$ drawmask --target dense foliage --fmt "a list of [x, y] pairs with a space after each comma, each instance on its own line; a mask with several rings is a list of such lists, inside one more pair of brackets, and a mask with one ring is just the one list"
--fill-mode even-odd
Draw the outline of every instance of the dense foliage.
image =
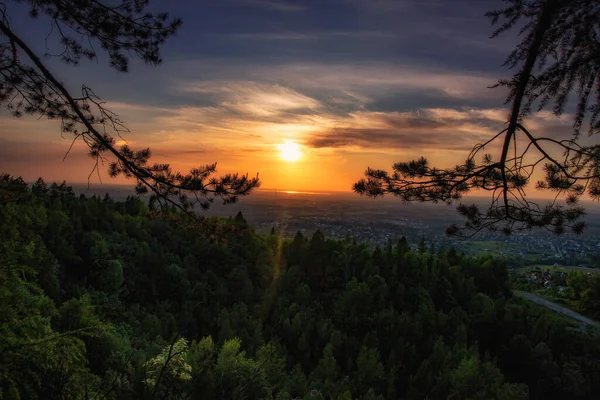
[[310, 239], [299, 233], [292, 239], [257, 235], [242, 218], [205, 220], [200, 226], [181, 213], [154, 219], [152, 209], [134, 196], [118, 203], [109, 198], [76, 196], [69, 186], [37, 182], [30, 188], [22, 180], [0, 176], [0, 399], [62, 399], [66, 398], [123, 399], [152, 398], [237, 399], [524, 399], [594, 399], [600, 392], [600, 341], [568, 321], [511, 296], [506, 266], [491, 258], [469, 259], [445, 250], [411, 252], [405, 239], [374, 250], [352, 240], [334, 241], [317, 232]]

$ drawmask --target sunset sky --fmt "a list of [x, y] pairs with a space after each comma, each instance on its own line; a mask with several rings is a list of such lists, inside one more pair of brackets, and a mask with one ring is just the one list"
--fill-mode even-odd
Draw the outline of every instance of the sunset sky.
[[[424, 155], [441, 168], [463, 161], [472, 146], [503, 129], [507, 114], [503, 90], [486, 88], [515, 72], [500, 66], [516, 41], [515, 36], [487, 39], [492, 30], [484, 12], [502, 6], [502, 1], [450, 0], [229, 0], [211, 1], [175, 0], [153, 2], [152, 8], [184, 18], [182, 29], [163, 47], [163, 64], [155, 68], [135, 61], [127, 75], [110, 69], [105, 56], [98, 63], [85, 61], [79, 67], [69, 67], [49, 59], [50, 70], [76, 94], [83, 83], [93, 88], [132, 130], [123, 137], [134, 148], [151, 147], [156, 161], [171, 163], [176, 169], [187, 170], [194, 166], [217, 162], [219, 172], [259, 173], [264, 188], [285, 190], [348, 191], [368, 167], [389, 169], [393, 163]], [[4, 109], [0, 113], [0, 171], [32, 180], [41, 175], [48, 181], [86, 182], [94, 164], [83, 145], [76, 146], [64, 162], [63, 157], [71, 143], [68, 137], [62, 139], [58, 122], [31, 117], [15, 120]], [[25, 10], [8, 3], [13, 29], [41, 56], [45, 51], [44, 39], [50, 30], [45, 20], [30, 20]], [[528, 120], [528, 127], [546, 134], [570, 132], [572, 123], [568, 114], [558, 118], [544, 112]], [[104, 178], [105, 183], [125, 182]]]

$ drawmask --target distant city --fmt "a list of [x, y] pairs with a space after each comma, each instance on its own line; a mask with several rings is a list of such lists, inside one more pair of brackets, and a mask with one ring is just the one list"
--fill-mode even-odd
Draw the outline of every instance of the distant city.
[[[453, 246], [460, 252], [475, 256], [492, 254], [505, 258], [510, 268], [532, 265], [561, 265], [600, 268], [600, 203], [585, 202], [587, 230], [580, 236], [569, 233], [558, 236], [544, 230], [535, 230], [515, 233], [509, 236], [499, 233], [483, 231], [469, 239], [448, 238], [444, 231], [450, 224], [463, 222], [454, 205], [424, 203], [407, 205], [394, 198], [370, 199], [350, 193], [321, 193], [260, 190], [250, 196], [242, 198], [238, 204], [224, 206], [216, 202], [208, 211], [201, 211], [208, 216], [234, 216], [240, 210], [248, 222], [260, 233], [269, 233], [273, 228], [280, 236], [293, 237], [298, 231], [310, 236], [317, 230], [334, 239], [349, 237], [374, 246], [383, 246], [390, 240], [395, 242], [404, 235], [414, 248], [423, 237], [428, 247], [445, 248]], [[105, 185], [86, 188], [74, 185], [75, 192], [102, 195], [108, 193], [118, 201], [133, 193], [130, 187]], [[463, 203], [476, 203], [484, 206], [489, 199], [484, 197], [463, 198]]]

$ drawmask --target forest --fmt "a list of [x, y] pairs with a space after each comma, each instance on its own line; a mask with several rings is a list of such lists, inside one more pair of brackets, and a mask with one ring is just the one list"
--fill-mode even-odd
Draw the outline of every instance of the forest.
[[352, 239], [330, 240], [318, 231], [310, 238], [299, 233], [292, 239], [282, 239], [274, 229], [269, 235], [258, 235], [240, 214], [232, 218], [194, 218], [176, 209], [160, 211], [133, 195], [123, 202], [76, 194], [67, 184], [46, 184], [41, 178], [31, 186], [21, 179], [2, 174], [0, 182], [0, 399], [500, 399], [597, 399], [600, 393], [600, 341], [594, 331], [585, 331], [575, 323], [513, 296], [506, 265], [490, 256], [470, 258], [449, 249], [420, 248], [412, 252], [405, 237], [374, 249]]

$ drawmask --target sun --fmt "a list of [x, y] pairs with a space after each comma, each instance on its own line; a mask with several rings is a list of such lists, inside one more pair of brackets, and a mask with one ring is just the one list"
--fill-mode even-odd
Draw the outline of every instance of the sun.
[[280, 156], [284, 161], [293, 162], [298, 160], [302, 155], [301, 148], [296, 142], [287, 140], [283, 143], [278, 145], [278, 148], [280, 152]]

